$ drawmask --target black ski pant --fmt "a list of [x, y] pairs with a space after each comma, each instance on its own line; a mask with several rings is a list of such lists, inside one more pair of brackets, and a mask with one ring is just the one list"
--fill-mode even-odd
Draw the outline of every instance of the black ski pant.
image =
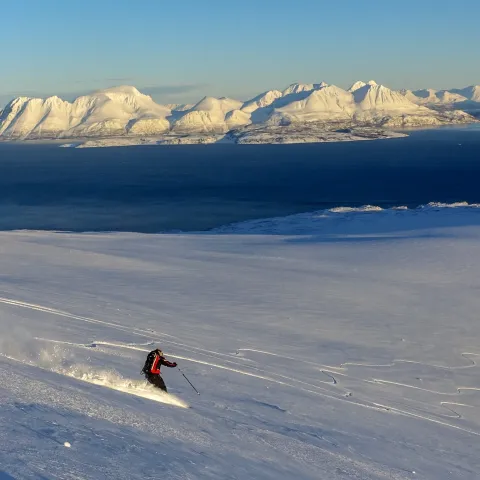
[[151, 375], [150, 373], [146, 375], [146, 380], [147, 378], [148, 382], [155, 386], [155, 387], [167, 392], [167, 388], [165, 383], [163, 379], [160, 375], [152, 374]]

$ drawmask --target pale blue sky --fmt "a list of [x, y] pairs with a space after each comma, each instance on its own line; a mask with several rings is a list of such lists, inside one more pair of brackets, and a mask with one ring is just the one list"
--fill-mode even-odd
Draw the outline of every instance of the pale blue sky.
[[206, 94], [235, 96], [241, 99], [271, 88], [282, 88], [295, 81], [310, 82], [324, 81], [346, 87], [358, 79], [368, 80], [372, 78], [393, 88], [448, 88], [480, 83], [480, 0], [342, 0], [245, 0], [241, 1], [199, 0], [166, 1], [162, 0], [4, 0], [0, 6], [2, 24], [0, 31], [1, 58], [0, 85], [0, 105], [15, 94], [46, 95], [56, 93], [66, 97], [118, 84], [131, 84], [152, 95], [159, 101], [190, 101]]

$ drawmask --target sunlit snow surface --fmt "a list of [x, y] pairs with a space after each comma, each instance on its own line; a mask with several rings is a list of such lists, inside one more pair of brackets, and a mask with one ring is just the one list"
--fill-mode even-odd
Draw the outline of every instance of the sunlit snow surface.
[[[477, 206], [433, 204], [418, 210], [340, 209], [229, 226], [209, 234], [160, 235], [15, 232], [1, 233], [0, 308], [0, 478], [324, 479], [476, 479], [480, 470], [480, 374], [479, 370], [480, 210]], [[164, 377], [173, 396], [167, 398], [146, 385], [139, 373], [146, 353], [155, 345], [161, 346], [169, 359], [176, 360], [201, 393], [199, 397], [176, 369], [165, 369]]]

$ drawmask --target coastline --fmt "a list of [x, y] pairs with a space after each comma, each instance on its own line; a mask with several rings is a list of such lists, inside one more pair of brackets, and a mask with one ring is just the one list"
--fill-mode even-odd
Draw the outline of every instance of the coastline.
[[260, 127], [251, 132], [243, 132], [231, 131], [224, 133], [173, 134], [137, 136], [124, 135], [120, 136], [69, 138], [56, 138], [44, 139], [40, 138], [24, 139], [0, 139], [0, 143], [11, 144], [27, 144], [31, 145], [42, 144], [56, 145], [61, 148], [99, 148], [145, 146], [198, 145], [225, 144], [238, 145], [269, 145], [292, 144], [321, 143], [334, 143], [399, 138], [408, 137], [407, 133], [370, 127], [339, 129], [339, 131], [320, 128], [295, 128], [287, 130], [283, 127]]
[[[480, 204], [464, 202], [445, 203], [441, 202], [430, 202], [414, 208], [400, 205], [386, 208], [374, 205], [365, 205], [358, 207], [349, 207], [341, 206], [289, 215], [260, 218], [230, 223], [205, 230], [184, 230], [149, 232], [136, 231], [98, 230], [72, 231], [36, 229], [17, 229], [0, 231], [2, 234], [15, 233], [46, 235], [105, 236], [119, 237], [124, 236], [132, 237], [171, 236], [222, 236], [226, 235], [291, 236], [310, 236], [340, 233], [344, 234], [353, 228], [358, 235], [357, 229], [360, 224], [369, 229], [383, 228], [387, 225], [387, 230], [407, 231], [411, 228], [418, 229], [425, 229], [443, 226], [456, 226], [464, 224], [463, 220], [466, 216], [470, 219], [474, 216], [480, 226]], [[440, 218], [442, 222], [436, 222]]]
[[[226, 235], [230, 234], [241, 235], [251, 234], [288, 236], [293, 235], [307, 235], [324, 234], [326, 229], [348, 227], [349, 223], [364, 219], [368, 219], [369, 224], [374, 224], [376, 220], [389, 223], [396, 220], [404, 224], [412, 221], [415, 225], [428, 227], [428, 218], [438, 213], [452, 217], [452, 215], [480, 215], [480, 205], [475, 203], [461, 202], [448, 203], [438, 202], [430, 202], [411, 209], [406, 206], [396, 206], [388, 208], [372, 205], [366, 205], [359, 207], [345, 207], [341, 206], [320, 210], [290, 215], [237, 222], [212, 229], [205, 233]], [[182, 232], [186, 233], [200, 233], [198, 232]], [[477, 220], [480, 224], [480, 216]]]
[[480, 128], [480, 121], [470, 123], [439, 125], [425, 125], [416, 127], [389, 129], [373, 127], [355, 127], [337, 128], [327, 125], [294, 125], [289, 127], [269, 126], [258, 125], [248, 129], [233, 130], [225, 133], [201, 133], [181, 134], [169, 133], [161, 135], [127, 135], [88, 137], [41, 138], [12, 139], [0, 137], [0, 144], [23, 145], [55, 145], [61, 148], [96, 148], [150, 146], [195, 145], [227, 144], [236, 145], [270, 145], [320, 143], [336, 143], [394, 139], [407, 137], [414, 132], [450, 129], [471, 129]]

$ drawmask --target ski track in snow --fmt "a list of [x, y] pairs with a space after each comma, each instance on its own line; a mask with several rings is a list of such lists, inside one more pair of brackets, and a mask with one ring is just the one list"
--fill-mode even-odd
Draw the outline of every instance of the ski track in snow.
[[[55, 373], [73, 378], [80, 381], [107, 388], [146, 399], [183, 408], [189, 408], [188, 404], [174, 395], [170, 394], [164, 394], [153, 387], [148, 385], [146, 381], [140, 381], [121, 377], [110, 372], [104, 372], [96, 370], [84, 365], [72, 365], [68, 368], [58, 367], [52, 367], [49, 370]], [[16, 362], [29, 364], [38, 368], [44, 368], [34, 362], [28, 362], [8, 355], [0, 354], [3, 357]]]
[[[411, 417], [417, 419], [432, 422], [447, 427], [459, 430], [480, 437], [480, 432], [475, 431], [406, 410], [400, 409], [390, 405], [378, 403], [372, 400], [356, 401], [352, 399], [353, 392], [344, 391], [341, 395], [336, 395], [322, 387], [297, 380], [280, 374], [272, 373], [268, 376], [242, 370], [173, 353], [168, 353], [172, 358], [183, 360], [220, 369], [263, 380], [299, 390], [333, 400], [351, 403], [359, 407], [394, 413]], [[82, 321], [104, 325], [113, 328], [128, 331], [133, 334], [144, 336], [152, 338], [152, 332], [136, 328], [130, 328], [114, 323], [72, 314], [68, 312], [30, 303], [3, 297], [0, 297], [0, 302], [12, 306], [31, 309]], [[101, 345], [147, 352], [151, 350], [135, 345], [101, 341], [88, 344], [78, 344], [38, 338], [44, 341], [58, 343], [62, 343], [77, 347], [93, 348], [97, 345]], [[372, 384], [388, 384], [421, 390], [440, 395], [456, 395], [454, 394], [434, 391], [405, 384], [378, 379], [361, 379], [361, 381]], [[71, 376], [78, 379], [128, 393], [132, 393], [147, 398], [158, 401], [162, 401], [153, 395], [149, 396], [147, 391], [144, 396], [121, 386], [115, 387], [106, 385], [99, 380]], [[423, 363], [406, 360], [399, 360], [387, 365], [374, 365], [346, 363], [338, 367], [330, 367], [338, 376], [337, 370], [345, 370], [347, 366], [384, 367], [390, 367], [398, 363]], [[236, 351], [249, 351], [271, 356], [280, 356], [279, 354], [253, 349], [240, 348]], [[330, 377], [333, 381], [319, 383], [331, 383], [335, 386], [341, 386], [333, 374], [328, 374], [322, 371], [321, 373]], [[467, 390], [480, 392], [480, 388], [457, 387], [457, 393]], [[471, 368], [477, 365], [472, 359], [472, 365], [460, 367], [439, 367], [445, 369]], [[179, 399], [171, 402], [179, 406], [189, 407]], [[178, 344], [192, 349], [197, 354], [204, 349]], [[305, 362], [302, 360], [286, 356], [284, 356], [296, 362]], [[466, 352], [462, 354], [464, 358], [469, 355], [478, 355]], [[306, 362], [320, 368], [328, 367]], [[285, 381], [273, 378], [273, 376], [283, 377]], [[162, 343], [176, 343], [162, 339]], [[206, 351], [218, 355], [223, 355], [218, 352]], [[438, 368], [438, 365], [424, 364], [422, 364]], [[446, 402], [440, 402], [441, 407], [445, 406]], [[155, 331], [155, 335], [164, 335]], [[305, 387], [296, 385], [304, 383]], [[456, 419], [462, 416], [455, 416]], [[58, 372], [69, 375], [63, 372]]]

